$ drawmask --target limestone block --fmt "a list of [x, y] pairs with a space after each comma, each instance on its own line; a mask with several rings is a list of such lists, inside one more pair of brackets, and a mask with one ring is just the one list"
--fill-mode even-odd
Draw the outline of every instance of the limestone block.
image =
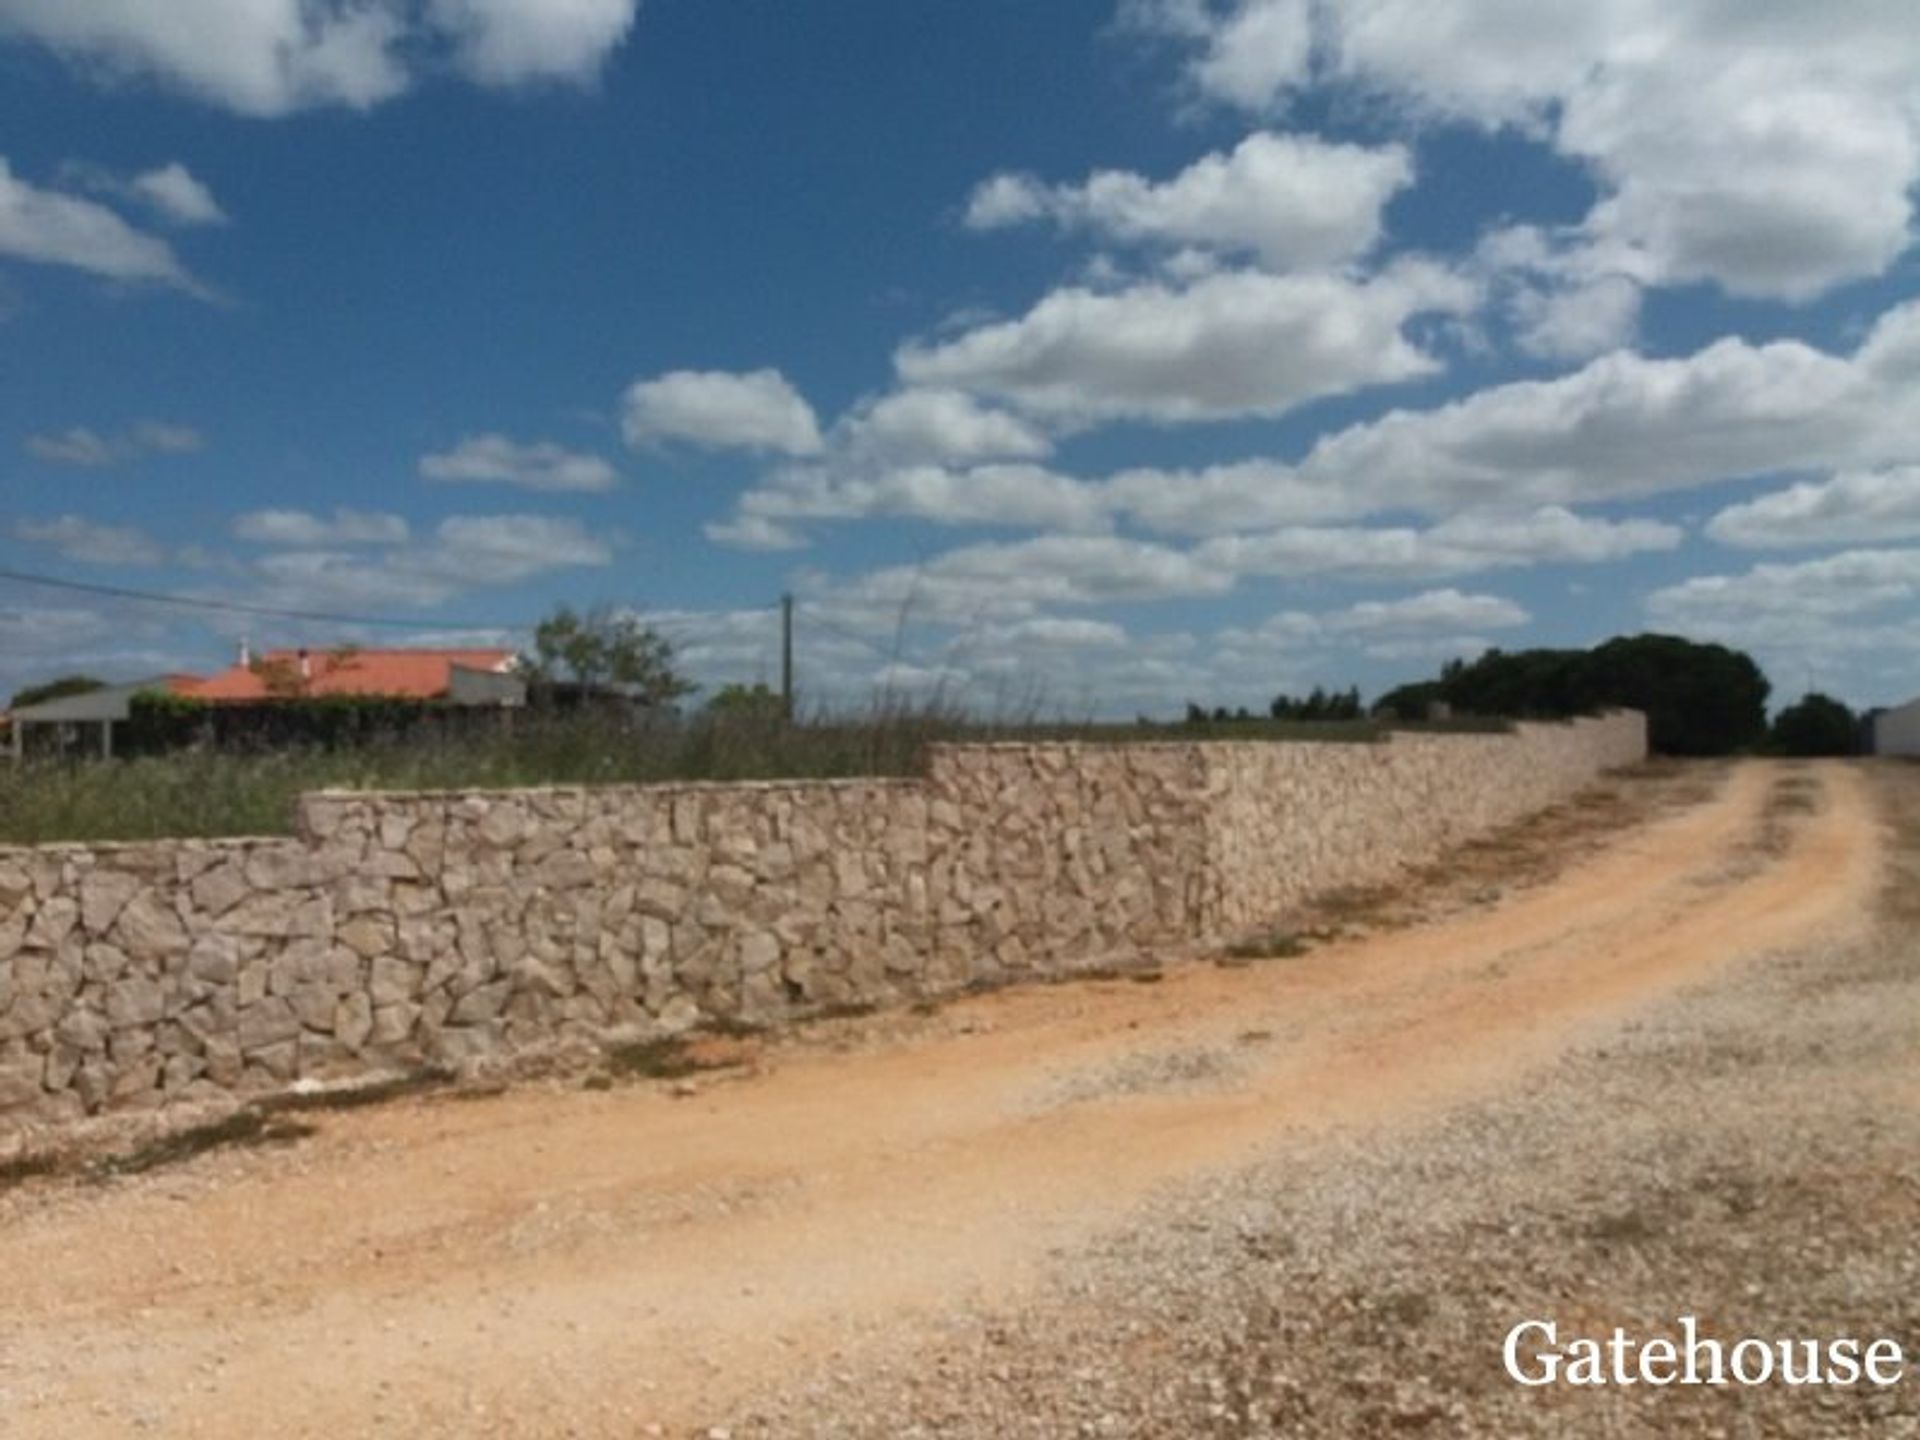
[[121, 912], [141, 887], [137, 878], [124, 872], [93, 870], [80, 883], [80, 906], [82, 927], [90, 934], [96, 936], [104, 935], [118, 918]]
[[167, 1008], [163, 989], [157, 981], [138, 975], [124, 977], [106, 992], [106, 1019], [115, 1030], [131, 1026], [151, 1025], [162, 1019]]
[[408, 1002], [402, 1001], [375, 1007], [372, 1014], [372, 1026], [367, 1043], [379, 1046], [390, 1046], [400, 1044], [408, 1039], [421, 1012], [421, 1006]]
[[106, 1016], [98, 1011], [90, 1009], [75, 1009], [62, 1016], [54, 1031], [62, 1042], [78, 1051], [97, 1054], [104, 1050], [111, 1025]]
[[356, 915], [335, 929], [335, 938], [364, 958], [371, 959], [391, 954], [398, 944], [394, 921], [386, 916], [370, 915]]
[[358, 1051], [365, 1045], [373, 1029], [374, 1013], [370, 998], [364, 993], [354, 993], [337, 1002], [330, 1025], [333, 1034], [339, 1042], [350, 1050]]
[[739, 952], [741, 969], [748, 976], [778, 968], [781, 956], [781, 943], [775, 935], [765, 932], [753, 932], [741, 938]]
[[67, 896], [56, 896], [38, 903], [25, 937], [25, 946], [56, 950], [79, 923], [80, 909], [78, 902]]
[[309, 982], [299, 986], [289, 998], [301, 1025], [312, 1030], [331, 1030], [338, 1001], [338, 994], [331, 985], [323, 982]]
[[250, 894], [250, 887], [239, 864], [229, 863], [203, 872], [191, 882], [190, 893], [194, 908], [211, 916], [223, 915]]
[[450, 1022], [457, 1026], [473, 1025], [493, 1020], [499, 1016], [506, 1005], [511, 989], [511, 981], [501, 980], [471, 989], [459, 998], [449, 1015]]
[[111, 984], [127, 971], [131, 958], [119, 947], [102, 942], [86, 945], [84, 952], [83, 977], [88, 983], [103, 985]]
[[291, 1002], [282, 997], [269, 997], [240, 1010], [237, 1025], [238, 1039], [241, 1050], [251, 1060], [258, 1059], [257, 1053], [265, 1048], [290, 1041], [299, 1034], [301, 1022]]
[[226, 985], [234, 982], [239, 970], [239, 945], [233, 936], [207, 933], [194, 941], [189, 952], [188, 973], [192, 978], [213, 985]]
[[420, 967], [389, 956], [379, 956], [372, 961], [368, 994], [374, 1007], [387, 1006], [414, 999], [418, 995], [424, 973]]

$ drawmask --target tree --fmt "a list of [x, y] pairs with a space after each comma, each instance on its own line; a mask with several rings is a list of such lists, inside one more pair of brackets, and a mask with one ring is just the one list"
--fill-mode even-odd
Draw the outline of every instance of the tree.
[[1374, 703], [1373, 714], [1405, 722], [1425, 721], [1431, 717], [1432, 707], [1442, 701], [1442, 680], [1407, 683], [1384, 694]]
[[90, 676], [73, 674], [37, 685], [23, 688], [11, 697], [11, 708], [21, 708], [104, 688], [104, 682]]
[[1439, 680], [1440, 697], [1460, 714], [1522, 718], [1567, 717], [1613, 707], [1635, 708], [1647, 714], [1650, 747], [1661, 754], [1722, 755], [1757, 743], [1766, 733], [1765, 701], [1771, 687], [1755, 662], [1745, 653], [1669, 635], [1646, 634], [1613, 639], [1590, 651], [1539, 649], [1507, 653], [1492, 649], [1472, 662], [1450, 662]]
[[1847, 705], [1821, 692], [1809, 692], [1800, 701], [1783, 709], [1773, 720], [1769, 737], [1769, 748], [1783, 755], [1802, 757], [1850, 755], [1857, 750], [1857, 718]]
[[1678, 755], [1721, 755], [1758, 744], [1766, 735], [1766, 702], [1771, 686], [1750, 655], [1716, 644], [1704, 644], [1669, 635], [1644, 634], [1610, 640], [1589, 653], [1575, 680], [1582, 710], [1624, 705], [1647, 713], [1650, 748], [1660, 753]]
[[698, 688], [674, 669], [672, 643], [634, 615], [601, 605], [583, 614], [563, 604], [535, 627], [533, 651], [520, 658], [532, 682], [542, 685], [571, 684], [590, 690], [616, 691], [647, 705], [664, 705]]
[[762, 682], [749, 686], [739, 683], [730, 683], [723, 686], [707, 701], [706, 710], [709, 715], [730, 720], [761, 722], [778, 721], [784, 717], [785, 707], [782, 698]]

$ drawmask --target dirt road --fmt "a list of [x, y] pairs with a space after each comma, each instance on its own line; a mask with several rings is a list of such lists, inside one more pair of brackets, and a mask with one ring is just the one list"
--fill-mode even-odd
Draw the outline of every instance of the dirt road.
[[[1071, 1268], [1072, 1258], [1195, 1179], [1317, 1154], [1358, 1134], [1417, 1131], [1547, 1070], [1572, 1049], [1602, 1041], [1652, 1002], [1766, 952], [1845, 942], [1868, 926], [1884, 853], [1867, 771], [1747, 764], [1720, 772], [1699, 799], [1618, 832], [1545, 883], [1412, 929], [1366, 935], [1240, 968], [1177, 964], [1158, 983], [1092, 982], [976, 998], [875, 1038], [772, 1048], [754, 1073], [681, 1096], [658, 1084], [596, 1092], [542, 1088], [463, 1103], [418, 1101], [322, 1117], [320, 1133], [292, 1149], [211, 1155], [176, 1170], [102, 1188], [37, 1183], [0, 1199], [0, 1431], [9, 1435], [619, 1435], [703, 1433], [802, 1383], [856, 1388], [866, 1368], [916, 1363], [980, 1314], [1017, 1311]], [[809, 1417], [807, 1433], [838, 1433], [824, 1410]]]

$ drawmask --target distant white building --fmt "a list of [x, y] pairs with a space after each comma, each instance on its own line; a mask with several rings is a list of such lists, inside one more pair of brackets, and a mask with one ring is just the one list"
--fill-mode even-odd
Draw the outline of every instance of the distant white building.
[[1873, 712], [1869, 719], [1870, 730], [1868, 750], [1875, 755], [1920, 756], [1920, 697], [1901, 705]]

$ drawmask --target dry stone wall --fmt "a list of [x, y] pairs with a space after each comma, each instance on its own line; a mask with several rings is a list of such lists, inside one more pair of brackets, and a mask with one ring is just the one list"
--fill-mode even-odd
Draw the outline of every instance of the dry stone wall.
[[776, 1022], [840, 1004], [882, 1004], [1078, 969], [1241, 932], [1319, 889], [1371, 880], [1572, 792], [1599, 772], [1645, 755], [1643, 718], [1626, 713], [1494, 735], [1398, 735], [1380, 745], [1229, 742], [1094, 746], [1058, 744], [935, 747], [925, 779], [414, 794], [324, 792], [302, 799], [295, 838], [0, 849], [0, 1131], [337, 1079], [683, 1030], [720, 1017]]

